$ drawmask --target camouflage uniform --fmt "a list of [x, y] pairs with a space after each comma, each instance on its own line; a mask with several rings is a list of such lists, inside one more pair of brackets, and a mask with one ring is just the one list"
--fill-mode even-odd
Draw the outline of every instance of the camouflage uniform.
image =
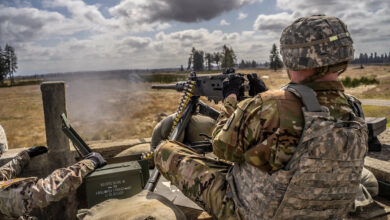
[[[237, 163], [247, 163], [265, 172], [272, 173], [284, 167], [294, 153], [303, 129], [302, 105], [299, 99], [290, 92], [283, 90], [279, 91], [269, 91], [238, 103], [235, 99], [227, 98], [224, 102], [224, 107], [213, 134], [213, 152], [221, 159]], [[202, 157], [179, 143], [165, 142], [159, 146], [155, 159], [156, 165], [164, 176], [180, 189], [186, 195], [211, 214], [219, 219], [237, 217], [237, 211], [232, 198], [228, 195], [230, 191], [226, 179], [226, 174], [231, 164]], [[347, 99], [343, 93], [344, 89], [340, 81], [331, 82], [315, 82], [306, 84], [316, 91], [320, 104], [329, 108], [331, 116], [340, 119], [347, 119], [352, 111]]]
[[9, 162], [0, 168], [0, 218], [2, 219], [7, 217], [16, 218], [25, 216], [35, 208], [40, 208], [48, 206], [51, 202], [58, 201], [69, 194], [70, 192], [75, 191], [82, 182], [83, 178], [94, 170], [94, 163], [88, 159], [83, 160], [69, 167], [55, 170], [54, 172], [44, 179], [38, 179], [37, 177], [21, 178], [15, 178], [29, 162], [30, 158], [27, 152], [23, 151]]

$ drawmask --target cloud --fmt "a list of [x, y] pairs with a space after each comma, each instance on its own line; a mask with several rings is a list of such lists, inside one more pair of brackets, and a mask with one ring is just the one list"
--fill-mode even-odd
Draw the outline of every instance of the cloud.
[[286, 12], [281, 13], [269, 15], [264, 15], [262, 14], [257, 17], [253, 26], [254, 30], [261, 31], [270, 31], [278, 33], [281, 33], [284, 28], [288, 25], [292, 23], [297, 16]]
[[4, 43], [7, 42], [22, 42], [31, 41], [46, 35], [52, 33], [52, 29], [56, 29], [55, 23], [56, 24], [67, 19], [64, 16], [56, 12], [43, 12], [39, 10], [32, 8], [23, 8], [19, 9], [11, 7], [6, 8], [6, 7], [0, 5], [0, 35], [1, 37], [0, 42]]
[[223, 26], [228, 26], [231, 24], [228, 22], [224, 19], [223, 18], [220, 22], [220, 25]]
[[238, 15], [237, 19], [239, 20], [243, 20], [243, 19], [247, 18], [248, 14], [240, 12]]
[[208, 52], [212, 52], [221, 51], [223, 45], [231, 46], [239, 59], [252, 60], [267, 60], [269, 55], [270, 46], [266, 45], [262, 48], [260, 43], [253, 47], [253, 42], [273, 42], [273, 36], [252, 31], [225, 33], [220, 30], [210, 31], [201, 27], [200, 29], [191, 29], [167, 33], [162, 31], [150, 37], [122, 36], [116, 36], [109, 33], [96, 34], [86, 39], [81, 39], [73, 38], [59, 43], [52, 47], [48, 46], [37, 45], [32, 42], [24, 43], [22, 48], [17, 50], [19, 61], [19, 69], [25, 73], [41, 73], [48, 72], [114, 69], [143, 68], [153, 68], [176, 67], [187, 64], [188, 57], [192, 47]]
[[152, 40], [150, 39], [152, 38], [146, 38], [129, 36], [116, 43], [117, 49], [117, 51], [123, 54], [123, 53], [127, 53], [139, 50], [144, 49], [149, 46]]
[[141, 23], [151, 23], [159, 21], [162, 22], [172, 21], [187, 22], [196, 22], [205, 20], [209, 20], [216, 17], [225, 12], [231, 11], [242, 7], [250, 3], [262, 1], [263, 0], [226, 0], [222, 1], [216, 0], [142, 0], [133, 1], [135, 0], [122, 0], [120, 4], [109, 9], [110, 13], [114, 16], [123, 17], [134, 22]]

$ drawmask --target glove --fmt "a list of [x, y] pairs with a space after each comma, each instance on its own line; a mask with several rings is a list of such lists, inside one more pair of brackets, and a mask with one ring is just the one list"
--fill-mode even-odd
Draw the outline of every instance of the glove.
[[223, 97], [224, 99], [231, 94], [236, 94], [237, 98], [238, 96], [239, 98], [242, 93], [243, 88], [241, 88], [244, 81], [241, 77], [233, 75], [233, 76], [230, 77], [225, 79], [223, 82]]
[[48, 151], [47, 147], [43, 146], [35, 146], [33, 147], [32, 147], [26, 150], [26, 151], [28, 154], [30, 158], [43, 154], [48, 152]]
[[95, 169], [101, 167], [105, 166], [107, 164], [106, 160], [102, 157], [102, 155], [96, 152], [92, 152], [88, 154], [85, 158], [86, 159], [92, 160], [95, 166]]
[[261, 93], [267, 91], [268, 89], [265, 84], [263, 80], [259, 78], [258, 77], [256, 73], [251, 73], [253, 74], [248, 74], [247, 76], [249, 83], [249, 87], [250, 87], [249, 91], [249, 95], [253, 97], [259, 93]]

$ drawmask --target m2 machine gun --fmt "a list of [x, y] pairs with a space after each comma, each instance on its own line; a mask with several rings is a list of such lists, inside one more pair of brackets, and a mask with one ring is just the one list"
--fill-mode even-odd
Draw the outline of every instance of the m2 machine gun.
[[[152, 89], [174, 89], [184, 93], [181, 99], [177, 112], [176, 117], [173, 123], [170, 134], [168, 139], [173, 141], [177, 140], [184, 131], [192, 115], [196, 113], [208, 116], [216, 120], [220, 113], [200, 100], [199, 101], [200, 96], [207, 97], [209, 101], [213, 101], [216, 103], [223, 100], [223, 81], [232, 77], [239, 77], [241, 82], [240, 93], [238, 97], [239, 100], [244, 99], [245, 91], [249, 91], [249, 86], [245, 84], [246, 78], [244, 74], [236, 73], [233, 67], [225, 70], [222, 74], [216, 75], [197, 76], [195, 72], [191, 72], [188, 81], [184, 81], [168, 85], [153, 85]], [[160, 174], [155, 167], [147, 184], [144, 189], [151, 191], [154, 191], [160, 176]], [[203, 153], [212, 151], [210, 141], [206, 141], [204, 142], [195, 143], [189, 147], [194, 149], [196, 152]], [[153, 156], [153, 152], [145, 156], [145, 158], [150, 158]]]
[[175, 90], [179, 92], [184, 92], [184, 94], [178, 110], [178, 114], [183, 106], [189, 103], [185, 103], [186, 99], [191, 99], [193, 96], [197, 101], [198, 110], [200, 114], [206, 115], [216, 120], [219, 116], [219, 112], [212, 108], [208, 106], [203, 102], [199, 100], [199, 97], [202, 96], [206, 97], [209, 101], [213, 101], [217, 103], [223, 100], [223, 81], [232, 77], [239, 77], [242, 85], [240, 89], [240, 93], [237, 100], [241, 100], [245, 98], [245, 91], [249, 91], [249, 86], [243, 82], [247, 81], [244, 73], [235, 73], [235, 70], [232, 68], [228, 68], [221, 74], [215, 75], [211, 75], [197, 76], [195, 72], [191, 72], [189, 78], [188, 76], [188, 81], [181, 81], [174, 84], [170, 84], [152, 85], [152, 89], [171, 89]]

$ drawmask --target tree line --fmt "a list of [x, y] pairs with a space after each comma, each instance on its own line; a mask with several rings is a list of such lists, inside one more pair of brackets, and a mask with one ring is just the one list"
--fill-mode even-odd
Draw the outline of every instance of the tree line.
[[374, 52], [369, 55], [366, 53], [360, 53], [358, 58], [356, 58], [352, 61], [349, 63], [356, 64], [389, 64], [390, 62], [390, 51], [389, 54], [385, 53], [385, 54], [378, 55], [377, 52]]
[[18, 68], [17, 63], [17, 57], [15, 51], [13, 47], [7, 44], [6, 45], [3, 51], [0, 45], [0, 83], [4, 81], [7, 77], [11, 79], [11, 86], [14, 82], [14, 74]]
[[[191, 53], [188, 59], [188, 63], [187, 70], [202, 71], [206, 69], [209, 70], [213, 69], [213, 63], [218, 68], [216, 69], [233, 67], [236, 65], [236, 61], [237, 59], [234, 50], [230, 47], [224, 45], [221, 52], [205, 52], [201, 50], [198, 50], [194, 47], [192, 48]], [[183, 67], [180, 68], [183, 70]]]
[[[201, 71], [214, 69], [216, 65], [217, 69], [224, 68], [237, 67], [242, 69], [247, 68], [255, 68], [261, 66], [269, 67], [274, 70], [283, 68], [283, 63], [280, 57], [278, 48], [274, 43], [270, 52], [270, 62], [258, 63], [254, 60], [248, 61], [243, 60], [237, 65], [237, 57], [232, 47], [230, 47], [223, 45], [221, 52], [206, 52], [199, 50], [194, 47], [192, 49], [188, 61], [187, 70]], [[183, 65], [179, 68], [184, 71]]]

